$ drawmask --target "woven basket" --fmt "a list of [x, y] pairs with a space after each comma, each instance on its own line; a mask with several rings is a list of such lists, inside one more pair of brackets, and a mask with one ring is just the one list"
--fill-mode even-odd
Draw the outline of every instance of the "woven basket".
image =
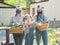
[[41, 22], [42, 25], [38, 25], [37, 28], [41, 31], [43, 31], [47, 29], [48, 28], [48, 24], [46, 23]]
[[23, 29], [24, 28], [16, 28], [12, 27], [12, 33], [15, 34], [19, 34], [24, 32]]

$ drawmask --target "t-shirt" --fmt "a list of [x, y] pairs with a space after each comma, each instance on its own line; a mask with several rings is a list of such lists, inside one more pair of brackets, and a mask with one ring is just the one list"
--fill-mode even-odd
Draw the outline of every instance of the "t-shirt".
[[47, 22], [48, 21], [46, 16], [44, 15], [43, 15], [39, 17], [38, 15], [38, 18], [36, 14], [34, 17], [36, 21], [36, 24], [40, 22], [40, 21], [45, 22]]
[[22, 24], [23, 22], [23, 16], [18, 17], [18, 18], [15, 16], [14, 15], [11, 19], [10, 24], [18, 24], [16, 23]]

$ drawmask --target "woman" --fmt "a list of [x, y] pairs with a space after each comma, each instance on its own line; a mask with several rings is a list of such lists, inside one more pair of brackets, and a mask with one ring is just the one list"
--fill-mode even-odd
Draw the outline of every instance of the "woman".
[[[25, 41], [25, 45], [33, 45], [34, 35], [34, 22], [35, 22], [32, 16], [27, 15], [26, 17], [25, 15], [25, 19], [26, 29], [26, 34]], [[26, 23], [31, 23], [31, 25], [29, 25]]]
[[[16, 15], [11, 18], [11, 24], [13, 24], [13, 25], [18, 23], [19, 24], [23, 24], [23, 18], [21, 14], [21, 10], [16, 10]], [[19, 33], [21, 34], [13, 34], [13, 35], [15, 42], [16, 45], [22, 45], [22, 41], [23, 39], [24, 33]]]
[[[36, 26], [36, 39], [37, 45], [41, 45], [40, 44], [41, 35], [43, 40], [44, 45], [48, 45], [48, 41], [47, 30], [45, 29], [44, 31], [40, 31]], [[47, 22], [47, 18], [43, 13], [43, 12], [41, 8], [38, 8], [37, 10], [37, 14], [35, 20], [36, 18], [36, 24], [37, 24], [42, 21], [42, 22], [47, 23], [48, 21]]]

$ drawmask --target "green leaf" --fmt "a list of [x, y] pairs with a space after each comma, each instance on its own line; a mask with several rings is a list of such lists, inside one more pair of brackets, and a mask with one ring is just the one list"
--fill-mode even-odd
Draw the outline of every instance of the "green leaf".
[[4, 0], [4, 2], [5, 2], [12, 5], [17, 6], [19, 5], [20, 6], [23, 8], [29, 8], [30, 4], [31, 4], [32, 0], [20, 0], [20, 4], [18, 0]]

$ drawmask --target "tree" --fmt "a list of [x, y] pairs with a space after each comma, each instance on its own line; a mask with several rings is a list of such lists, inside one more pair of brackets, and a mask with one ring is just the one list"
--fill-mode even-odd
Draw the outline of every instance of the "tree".
[[32, 0], [20, 0], [20, 2], [19, 4], [19, 0], [4, 0], [4, 2], [5, 2], [12, 5], [17, 6], [19, 5], [20, 6], [23, 8], [29, 8], [30, 4], [31, 4]]

